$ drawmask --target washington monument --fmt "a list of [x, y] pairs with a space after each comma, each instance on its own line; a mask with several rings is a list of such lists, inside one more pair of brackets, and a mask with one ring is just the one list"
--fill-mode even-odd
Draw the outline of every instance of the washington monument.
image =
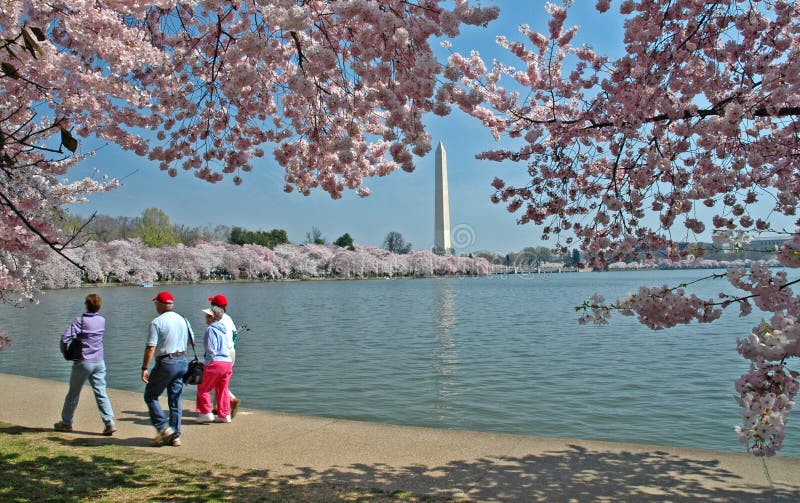
[[434, 235], [434, 245], [433, 252], [440, 255], [448, 255], [453, 253], [451, 242], [450, 216], [449, 205], [446, 152], [440, 140], [436, 152], [435, 179], [435, 212]]

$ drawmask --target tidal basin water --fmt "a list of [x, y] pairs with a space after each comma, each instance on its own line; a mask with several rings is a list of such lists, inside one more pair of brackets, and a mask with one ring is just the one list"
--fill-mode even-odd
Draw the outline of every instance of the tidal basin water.
[[[122, 287], [49, 291], [38, 304], [19, 308], [0, 306], [0, 325], [14, 343], [0, 354], [0, 372], [67, 381], [71, 364], [63, 360], [56, 346], [59, 335], [82, 309], [84, 296], [94, 290], [102, 296], [107, 320], [106, 353], [109, 387], [142, 392], [139, 372], [148, 324], [156, 314], [151, 299], [160, 289], [168, 289], [176, 297], [176, 310], [187, 317], [200, 336], [205, 328], [201, 311], [210, 295], [223, 292], [230, 300], [229, 313], [242, 329], [232, 387], [244, 407], [321, 416], [406, 425], [632, 442], [733, 451], [742, 451], [733, 428], [740, 423], [740, 409], [734, 399], [734, 382], [749, 366], [736, 352], [736, 338], [744, 336], [760, 320], [760, 312], [740, 319], [735, 308], [718, 321], [651, 332], [630, 317], [614, 316], [609, 325], [579, 325], [574, 307], [597, 291], [612, 299], [637, 289], [639, 285], [677, 285], [717, 271], [685, 270], [525, 275], [470, 278], [173, 285], [152, 288]], [[792, 414], [782, 455], [800, 457], [800, 409]], [[718, 280], [701, 288], [709, 297], [728, 283]], [[61, 404], [53, 404], [52, 419], [57, 420]], [[186, 397], [194, 399], [194, 386]]]

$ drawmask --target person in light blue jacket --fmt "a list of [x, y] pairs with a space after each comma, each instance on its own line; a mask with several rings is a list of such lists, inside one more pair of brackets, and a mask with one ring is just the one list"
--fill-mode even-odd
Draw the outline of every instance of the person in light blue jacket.
[[[206, 318], [207, 328], [204, 335], [205, 354], [204, 352], [205, 370], [202, 383], [198, 384], [196, 402], [196, 410], [200, 416], [200, 421], [205, 422], [213, 421], [227, 423], [231, 422], [230, 396], [228, 387], [232, 373], [232, 362], [229, 339], [226, 333], [226, 326], [220, 322], [225, 311], [217, 305], [210, 308], [202, 310]], [[213, 388], [217, 401], [217, 417], [213, 415], [210, 393]]]

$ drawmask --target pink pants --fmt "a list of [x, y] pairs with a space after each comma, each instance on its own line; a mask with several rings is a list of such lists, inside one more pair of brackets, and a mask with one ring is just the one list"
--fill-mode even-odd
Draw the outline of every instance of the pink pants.
[[206, 414], [211, 413], [212, 409], [210, 393], [213, 388], [216, 396], [218, 409], [217, 415], [224, 418], [230, 414], [230, 397], [228, 387], [230, 379], [232, 375], [232, 362], [214, 361], [205, 367], [203, 382], [197, 386], [196, 411], [201, 414]]

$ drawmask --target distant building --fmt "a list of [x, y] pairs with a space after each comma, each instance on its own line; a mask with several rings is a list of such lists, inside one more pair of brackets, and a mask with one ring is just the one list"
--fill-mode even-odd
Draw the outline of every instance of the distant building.
[[746, 248], [761, 251], [776, 251], [789, 239], [788, 237], [774, 236], [770, 236], [768, 237], [759, 237], [753, 238], [751, 242], [746, 245]]
[[[755, 252], [761, 253], [768, 252], [775, 252], [790, 238], [782, 236], [762, 236], [760, 237], [753, 237], [748, 241], [743, 240], [738, 242], [730, 241], [726, 242], [722, 247], [722, 251], [726, 253]], [[715, 246], [710, 243], [709, 247]]]

